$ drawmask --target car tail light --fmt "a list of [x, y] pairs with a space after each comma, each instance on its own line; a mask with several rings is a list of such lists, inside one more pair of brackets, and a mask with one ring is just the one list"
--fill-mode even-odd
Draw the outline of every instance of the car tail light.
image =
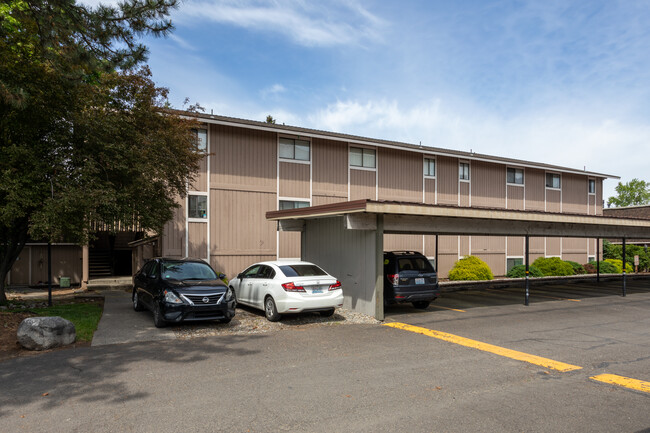
[[330, 291], [338, 289], [341, 289], [341, 282], [337, 280], [335, 284], [330, 285], [329, 290]]
[[289, 282], [289, 283], [282, 284], [283, 289], [288, 292], [306, 292], [303, 286], [296, 286], [293, 282]]
[[399, 274], [388, 274], [387, 276], [390, 283], [394, 285], [398, 285], [399, 283]]

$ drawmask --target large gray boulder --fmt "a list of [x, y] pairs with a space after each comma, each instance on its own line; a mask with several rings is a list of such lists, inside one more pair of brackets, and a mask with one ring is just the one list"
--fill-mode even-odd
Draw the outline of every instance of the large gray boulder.
[[28, 350], [44, 350], [74, 343], [76, 338], [76, 331], [73, 323], [61, 317], [39, 317], [27, 318], [22, 321], [17, 331], [17, 338], [19, 343]]

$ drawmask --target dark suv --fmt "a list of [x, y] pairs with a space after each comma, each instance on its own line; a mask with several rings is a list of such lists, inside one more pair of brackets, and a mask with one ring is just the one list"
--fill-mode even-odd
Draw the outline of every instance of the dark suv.
[[424, 309], [428, 307], [431, 301], [435, 300], [439, 295], [439, 288], [437, 274], [432, 265], [425, 256], [418, 252], [410, 251], [384, 252], [384, 300], [386, 304], [411, 302], [415, 308]]

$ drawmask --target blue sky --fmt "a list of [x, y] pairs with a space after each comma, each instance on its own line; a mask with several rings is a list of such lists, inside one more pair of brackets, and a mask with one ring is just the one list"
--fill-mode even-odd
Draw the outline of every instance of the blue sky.
[[[145, 39], [150, 49], [149, 63], [157, 83], [170, 89], [170, 102], [180, 109], [186, 97], [221, 115], [262, 120], [270, 113], [279, 123], [372, 137], [537, 161], [621, 176], [623, 183], [635, 177], [650, 181], [646, 167], [650, 145], [650, 5], [646, 0], [518, 1], [266, 0], [185, 0], [172, 16], [176, 29], [168, 39]], [[614, 193], [615, 180], [605, 181], [605, 199]], [[89, 5], [97, 4], [99, 0], [84, 0]]]

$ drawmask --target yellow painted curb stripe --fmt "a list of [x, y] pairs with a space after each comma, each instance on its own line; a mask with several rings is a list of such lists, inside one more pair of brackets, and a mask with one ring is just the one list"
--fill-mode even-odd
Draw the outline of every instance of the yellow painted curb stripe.
[[456, 309], [448, 307], [446, 307], [438, 305], [430, 305], [431, 307], [443, 309], [455, 311], [460, 312], [467, 312], [464, 310], [460, 309]]
[[581, 369], [583, 367], [568, 364], [537, 356], [524, 353], [473, 340], [447, 333], [401, 323], [395, 322], [391, 323], [386, 323], [383, 325], [412, 332], [417, 333], [449, 342], [495, 354], [513, 359], [530, 363], [563, 372]]
[[591, 377], [590, 379], [601, 382], [616, 385], [643, 392], [650, 393], [650, 382], [647, 382], [626, 377], [617, 375], [609, 374], [603, 374]]

